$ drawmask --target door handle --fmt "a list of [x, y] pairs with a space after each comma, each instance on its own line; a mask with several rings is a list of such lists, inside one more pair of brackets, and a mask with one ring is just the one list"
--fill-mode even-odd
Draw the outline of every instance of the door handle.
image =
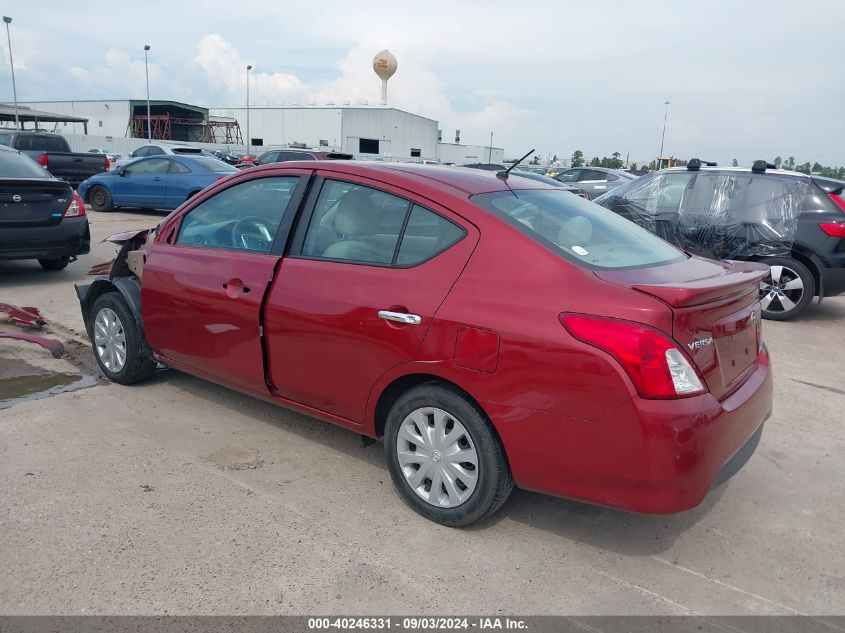
[[387, 320], [409, 325], [419, 325], [421, 322], [421, 318], [419, 315], [400, 312], [395, 312], [387, 310], [380, 310], [377, 317]]

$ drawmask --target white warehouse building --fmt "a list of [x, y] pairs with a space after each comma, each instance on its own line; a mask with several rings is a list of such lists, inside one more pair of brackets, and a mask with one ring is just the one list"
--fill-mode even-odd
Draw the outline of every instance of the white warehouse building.
[[[459, 164], [485, 162], [503, 163], [503, 148], [441, 142], [438, 121], [395, 108], [380, 106], [262, 106], [249, 108], [249, 126], [246, 107], [210, 108], [172, 101], [151, 100], [153, 139], [207, 144], [211, 146], [233, 148], [244, 145], [248, 129], [252, 142], [251, 152], [258, 153], [270, 148], [291, 147], [331, 150], [349, 153], [359, 159], [406, 161], [437, 161]], [[82, 123], [55, 124], [50, 130], [74, 136], [71, 146], [113, 147], [123, 152], [144, 143], [147, 135], [146, 100], [28, 101], [20, 105], [57, 114], [88, 118], [88, 138], [83, 137]]]

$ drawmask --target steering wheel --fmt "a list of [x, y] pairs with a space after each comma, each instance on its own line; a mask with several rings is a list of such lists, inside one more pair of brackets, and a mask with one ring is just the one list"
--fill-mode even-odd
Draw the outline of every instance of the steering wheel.
[[255, 250], [262, 251], [268, 249], [273, 240], [273, 230], [266, 220], [256, 216], [249, 216], [240, 219], [232, 226], [232, 239], [233, 245], [237, 248], [243, 248], [247, 250]]

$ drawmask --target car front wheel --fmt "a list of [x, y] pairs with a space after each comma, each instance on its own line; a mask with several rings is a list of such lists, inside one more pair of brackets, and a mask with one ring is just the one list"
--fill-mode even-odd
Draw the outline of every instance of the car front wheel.
[[112, 197], [108, 189], [100, 185], [96, 185], [91, 190], [88, 197], [92, 208], [96, 211], [101, 212], [108, 212], [113, 210], [114, 208]]
[[125, 385], [133, 384], [147, 379], [153, 375], [157, 364], [142, 333], [138, 322], [124, 299], [116, 292], [109, 292], [102, 295], [94, 302], [91, 312], [91, 335], [94, 353], [99, 366], [103, 372], [111, 381]]
[[810, 302], [815, 294], [815, 282], [812, 274], [805, 265], [791, 258], [768, 258], [761, 261], [770, 267], [769, 275], [760, 282], [760, 298], [763, 318], [774, 320], [787, 320], [793, 318], [803, 311]]
[[418, 386], [400, 397], [389, 412], [385, 430], [385, 454], [391, 476], [400, 496], [418, 513], [431, 520], [447, 526], [460, 527], [475, 523], [494, 513], [507, 499], [514, 485], [503, 447], [485, 414], [458, 390], [443, 384], [433, 382]]

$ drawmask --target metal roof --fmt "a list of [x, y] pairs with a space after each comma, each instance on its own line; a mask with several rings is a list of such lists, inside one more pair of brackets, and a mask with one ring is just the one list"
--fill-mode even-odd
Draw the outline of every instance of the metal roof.
[[[86, 123], [90, 120], [86, 118], [53, 113], [31, 109], [31, 108], [19, 105], [17, 109], [19, 120], [33, 122], [37, 120], [39, 122], [63, 122]], [[0, 104], [0, 121], [15, 121], [15, 109], [13, 105], [5, 104]]]

